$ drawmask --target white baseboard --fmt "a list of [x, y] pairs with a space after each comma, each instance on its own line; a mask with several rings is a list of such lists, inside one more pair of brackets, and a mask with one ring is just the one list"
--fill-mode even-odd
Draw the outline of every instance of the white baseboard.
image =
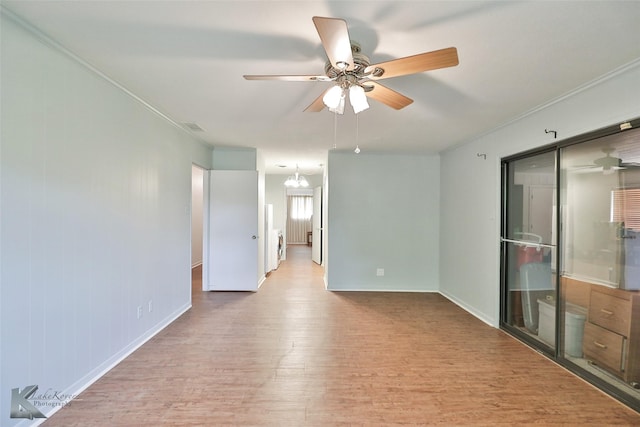
[[401, 289], [365, 289], [367, 288], [350, 289], [346, 288], [342, 289], [329, 288], [326, 277], [324, 279], [325, 290], [333, 292], [395, 292], [418, 293], [438, 293], [453, 303], [491, 327], [498, 328], [499, 326], [494, 318], [487, 316], [483, 313], [479, 312], [472, 307], [464, 303], [453, 296], [438, 290], [419, 290], [411, 289], [407, 290]]
[[[63, 395], [76, 396], [93, 384], [122, 361], [187, 311], [192, 307], [190, 302], [175, 311], [135, 340], [94, 369], [70, 386], [62, 393]], [[31, 427], [39, 425], [47, 420], [46, 418], [35, 421], [26, 420], [17, 424], [16, 426], [27, 426]], [[56, 406], [44, 413], [47, 418], [56, 413], [63, 406]]]
[[258, 282], [258, 284], [257, 288], [259, 289], [265, 281], [266, 279], [266, 275], [262, 275]]
[[197, 262], [191, 265], [193, 266], [191, 267], [192, 269], [200, 266], [203, 264], [201, 260], [200, 262]]
[[348, 288], [342, 288], [338, 289], [334, 288], [327, 288], [328, 291], [335, 292], [374, 292], [405, 293], [438, 293], [438, 290], [430, 290], [408, 289], [389, 289], [367, 288], [356, 288], [352, 289]]
[[496, 320], [488, 316], [483, 313], [477, 311], [472, 307], [464, 303], [453, 296], [444, 292], [440, 291], [439, 293], [450, 301], [480, 320], [492, 327], [497, 328], [499, 327]]

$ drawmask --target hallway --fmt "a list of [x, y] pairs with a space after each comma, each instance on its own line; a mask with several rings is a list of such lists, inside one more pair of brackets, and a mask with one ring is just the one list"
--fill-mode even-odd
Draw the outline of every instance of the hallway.
[[289, 247], [288, 257], [256, 293], [232, 292], [200, 292], [200, 283], [194, 283], [193, 308], [99, 380], [44, 424], [48, 426], [219, 425], [323, 426], [343, 424], [370, 425], [416, 424], [475, 425], [509, 424], [640, 425], [640, 416], [499, 330], [491, 328], [437, 294], [407, 293], [335, 293], [324, 290], [323, 269], [310, 261], [310, 248], [302, 246]]

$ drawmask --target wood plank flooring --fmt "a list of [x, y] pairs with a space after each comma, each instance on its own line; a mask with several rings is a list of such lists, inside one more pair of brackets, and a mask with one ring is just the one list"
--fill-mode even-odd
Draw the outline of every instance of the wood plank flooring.
[[247, 425], [290, 426], [369, 425], [528, 425], [640, 425], [640, 415], [609, 397], [502, 332], [488, 326], [437, 294], [393, 293], [337, 293], [325, 291], [320, 267], [310, 261], [310, 247], [289, 247], [289, 259], [273, 272], [257, 293], [221, 292], [201, 292], [198, 277], [194, 280], [193, 308], [82, 393], [79, 398], [47, 420], [44, 426], [104, 426]]

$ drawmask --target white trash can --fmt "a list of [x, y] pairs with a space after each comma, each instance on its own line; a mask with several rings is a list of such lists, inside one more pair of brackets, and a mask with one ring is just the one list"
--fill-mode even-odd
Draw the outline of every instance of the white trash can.
[[[582, 346], [584, 330], [584, 326], [586, 319], [587, 309], [571, 303], [566, 303], [564, 339], [564, 348], [565, 354], [574, 357], [582, 357]], [[556, 315], [555, 300], [544, 300], [538, 299], [539, 311], [539, 326], [538, 335], [539, 339], [549, 345], [554, 346], [555, 338], [555, 319]]]

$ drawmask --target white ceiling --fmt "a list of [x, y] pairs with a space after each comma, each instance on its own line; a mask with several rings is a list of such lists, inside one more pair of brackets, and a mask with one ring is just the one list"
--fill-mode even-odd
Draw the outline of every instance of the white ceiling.
[[[413, 104], [398, 111], [371, 100], [371, 108], [359, 115], [357, 138], [362, 151], [435, 153], [496, 128], [533, 109], [640, 57], [640, 1], [537, 1], [533, 2], [435, 1], [31, 1], [2, 0], [9, 9], [179, 123], [196, 122], [204, 131], [193, 134], [215, 146], [255, 147], [263, 151], [269, 173], [290, 173], [298, 163], [303, 174], [319, 171], [329, 149], [353, 150], [356, 143], [356, 118], [350, 109], [336, 119], [331, 112], [306, 113], [302, 112], [331, 83], [322, 82], [246, 81], [242, 74], [322, 74], [326, 57], [311, 19], [314, 15], [343, 18], [348, 22], [351, 39], [359, 42], [373, 63], [453, 46], [457, 47], [460, 66], [384, 80], [385, 85], [415, 100]], [[541, 142], [549, 140], [541, 128]]]

